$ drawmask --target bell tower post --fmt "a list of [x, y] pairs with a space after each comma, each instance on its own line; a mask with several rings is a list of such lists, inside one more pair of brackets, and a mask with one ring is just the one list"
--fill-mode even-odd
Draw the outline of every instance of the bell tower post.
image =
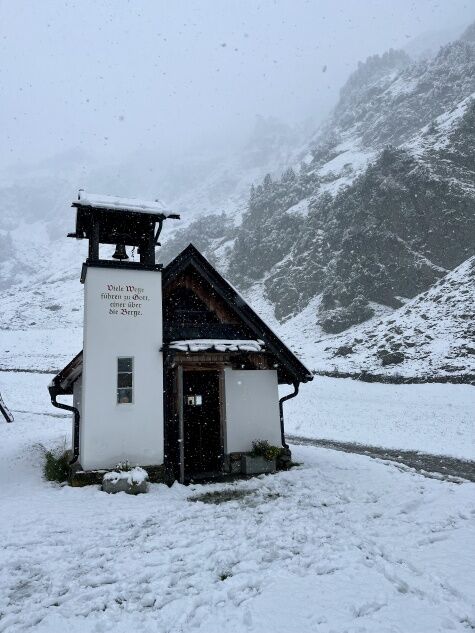
[[[166, 213], [160, 203], [89, 194], [79, 191], [79, 199], [71, 205], [76, 208], [76, 231], [70, 237], [89, 240], [88, 257], [82, 268], [81, 280], [84, 284], [83, 370], [77, 405], [81, 414], [79, 433], [79, 462], [84, 470], [109, 468], [126, 459], [133, 464], [158, 465], [163, 463], [164, 416], [163, 411], [162, 299], [161, 264], [155, 263], [155, 249], [164, 220], [179, 215]], [[100, 257], [101, 245], [116, 245], [111, 260]], [[129, 261], [126, 246], [137, 248], [140, 261]]]

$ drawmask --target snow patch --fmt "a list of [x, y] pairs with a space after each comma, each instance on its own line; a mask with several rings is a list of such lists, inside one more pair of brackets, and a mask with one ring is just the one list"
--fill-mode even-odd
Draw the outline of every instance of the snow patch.
[[261, 351], [265, 348], [263, 341], [259, 340], [242, 340], [204, 339], [191, 339], [189, 340], [184, 340], [172, 341], [169, 346], [171, 349], [188, 352], [198, 352], [210, 350], [214, 350], [220, 352], [234, 352], [238, 351], [257, 352]]

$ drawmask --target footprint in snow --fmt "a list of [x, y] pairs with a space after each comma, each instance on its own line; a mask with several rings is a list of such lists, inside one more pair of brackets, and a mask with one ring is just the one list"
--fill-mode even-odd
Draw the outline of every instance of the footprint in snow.
[[380, 602], [373, 601], [364, 603], [358, 607], [354, 607], [353, 610], [354, 615], [358, 618], [373, 614], [381, 609], [386, 606], [387, 606], [387, 602]]

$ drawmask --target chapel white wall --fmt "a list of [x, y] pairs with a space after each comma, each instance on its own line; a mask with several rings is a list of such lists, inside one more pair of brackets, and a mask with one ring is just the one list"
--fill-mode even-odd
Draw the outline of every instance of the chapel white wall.
[[281, 438], [277, 370], [234, 370], [226, 367], [225, 372], [226, 445], [225, 449], [227, 453], [236, 452], [245, 452], [252, 449], [252, 442], [257, 439], [267, 440], [272, 445], [281, 446]]
[[[133, 463], [144, 465], [163, 464], [163, 386], [162, 321], [161, 272], [155, 271], [88, 267], [85, 283], [85, 298], [82, 406], [80, 430], [80, 463], [84, 469], [109, 468], [126, 459]], [[142, 288], [147, 300], [136, 302], [142, 304], [137, 316], [121, 314], [122, 309], [116, 314], [111, 313], [111, 303], [122, 302], [101, 298], [101, 293], [128, 295], [136, 293], [108, 290], [108, 285]], [[130, 404], [117, 404], [117, 359], [121, 356], [134, 358], [134, 402]]]

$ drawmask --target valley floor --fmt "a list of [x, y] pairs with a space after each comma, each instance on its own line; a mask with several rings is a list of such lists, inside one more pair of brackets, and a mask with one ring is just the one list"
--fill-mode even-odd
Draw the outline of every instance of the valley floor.
[[421, 473], [425, 476], [459, 482], [462, 478], [475, 483], [475, 461], [457, 458], [444, 455], [437, 455], [425, 453], [418, 451], [407, 451], [399, 449], [391, 449], [348, 442], [340, 442], [333, 440], [315, 439], [299, 436], [287, 435], [287, 441], [292, 444], [321, 447], [351, 453], [364, 455], [386, 461], [400, 463], [401, 470], [407, 467]]
[[355, 443], [395, 449], [411, 450], [475, 460], [475, 388], [470, 385], [438, 384], [437, 383], [400, 385], [376, 383], [367, 383], [351, 379], [331, 378], [316, 376], [312, 382], [301, 386], [299, 396], [284, 404], [286, 431], [293, 435]]
[[[42, 444], [48, 447], [62, 442], [70, 433], [70, 418], [52, 415], [45, 390], [50, 375], [1, 373], [0, 386], [17, 419], [12, 425], [0, 421], [2, 456], [0, 463], [0, 632], [70, 633], [148, 631], [258, 632], [414, 633], [464, 631], [475, 626], [472, 596], [475, 583], [475, 501], [473, 484], [433, 480], [374, 459], [315, 447], [293, 446], [294, 457], [301, 465], [291, 471], [234, 483], [184, 487], [153, 485], [148, 496], [107, 495], [95, 487], [77, 489], [49, 484], [41, 478]], [[317, 379], [287, 413], [287, 427], [309, 426], [312, 415], [319, 435], [323, 421], [329, 430], [331, 411], [334, 424], [344, 419], [347, 431], [360, 419], [369, 434], [378, 421], [400, 417], [401, 438], [426, 420], [437, 420], [451, 410], [451, 424], [470, 442], [471, 386], [431, 385], [426, 397], [409, 386], [383, 385], [396, 391], [370, 391], [375, 385], [335, 379]], [[227, 491], [236, 499], [215, 504], [189, 500], [209, 491]], [[444, 448], [444, 436], [439, 437], [438, 453]], [[417, 412], [411, 424], [407, 417], [411, 411]], [[436, 448], [435, 430], [431, 442]]]

